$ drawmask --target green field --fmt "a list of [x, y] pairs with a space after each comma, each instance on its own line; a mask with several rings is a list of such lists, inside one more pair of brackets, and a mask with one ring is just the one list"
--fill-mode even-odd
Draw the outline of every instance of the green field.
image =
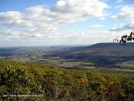
[[62, 62], [58, 59], [44, 59], [42, 58], [35, 61], [35, 62], [39, 63], [52, 65], [59, 66], [59, 64]]
[[116, 65], [121, 67], [122, 68], [134, 69], [134, 62], [133, 61], [129, 61], [127, 62], [117, 63]]
[[94, 63], [89, 61], [90, 62], [86, 61], [88, 62], [84, 62], [81, 64], [86, 65], [94, 65]]
[[65, 61], [70, 62], [80, 62], [76, 59], [68, 59]]

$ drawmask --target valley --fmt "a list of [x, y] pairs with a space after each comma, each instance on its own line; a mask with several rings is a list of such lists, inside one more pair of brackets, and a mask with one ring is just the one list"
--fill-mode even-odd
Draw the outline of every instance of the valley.
[[54, 66], [62, 67], [67, 68], [83, 69], [84, 68], [93, 68], [97, 67], [98, 68], [102, 67], [111, 68], [130, 69], [134, 69], [134, 44], [130, 44], [124, 45], [117, 43], [99, 43], [89, 46], [51, 46], [33, 47], [23, 47], [5, 48], [0, 48], [0, 59], [4, 59], [9, 60], [24, 62], [34, 62], [44, 64], [48, 64]]

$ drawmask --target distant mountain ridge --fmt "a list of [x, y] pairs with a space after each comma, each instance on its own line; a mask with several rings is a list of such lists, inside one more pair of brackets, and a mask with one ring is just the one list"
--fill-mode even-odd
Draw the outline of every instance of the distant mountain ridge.
[[128, 43], [124, 45], [125, 44], [115, 43], [96, 43], [98, 44], [94, 44], [87, 47], [92, 48], [100, 48], [113, 47], [131, 47], [129, 46], [134, 47], [134, 43]]
[[75, 47], [68, 50], [62, 50], [55, 54], [55, 56], [58, 56], [64, 59], [74, 59], [80, 61], [85, 61], [90, 62], [99, 66], [104, 65], [115, 66], [117, 63], [130, 62], [134, 61], [134, 43], [129, 43], [125, 45], [124, 44], [116, 43], [96, 43], [98, 44], [94, 44], [89, 46], [85, 46]]
[[102, 50], [107, 49], [105, 50], [109, 51], [113, 52], [111, 51], [116, 52], [116, 51], [120, 52], [118, 51], [123, 52], [132, 52], [132, 49], [134, 53], [134, 43], [127, 43], [126, 45], [118, 43], [96, 43], [98, 44], [89, 45], [91, 46], [86, 46], [76, 47], [71, 50], [73, 51], [78, 50], [76, 51], [80, 50], [78, 51], [90, 50], [91, 48], [91, 50], [95, 49], [99, 49], [99, 51]]

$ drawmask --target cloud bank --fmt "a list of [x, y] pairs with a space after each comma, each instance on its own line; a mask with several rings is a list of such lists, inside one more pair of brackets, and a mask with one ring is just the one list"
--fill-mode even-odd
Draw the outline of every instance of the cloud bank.
[[120, 13], [116, 15], [111, 16], [111, 19], [114, 20], [127, 20], [130, 22], [124, 25], [122, 25], [118, 27], [111, 29], [109, 30], [112, 31], [120, 31], [129, 30], [133, 30], [134, 28], [134, 4], [130, 5], [127, 5], [121, 6], [120, 11]]
[[[126, 30], [130, 30], [134, 29], [134, 4], [130, 5], [128, 5], [118, 6], [119, 12], [115, 14], [110, 17], [110, 20], [125, 21], [129, 21], [129, 23], [125, 23], [125, 24], [118, 27], [113, 28], [108, 31], [104, 31], [100, 32], [96, 31], [96, 29], [98, 29], [104, 27], [106, 27], [101, 24], [96, 24], [90, 25], [90, 22], [87, 28], [89, 25], [89, 29], [95, 29], [95, 31], [97, 32], [89, 32], [91, 31], [86, 32], [86, 31], [81, 33], [76, 31], [71, 31], [71, 29], [65, 32], [60, 32], [59, 30], [67, 26], [67, 25], [79, 22], [83, 22], [93, 18], [97, 18], [102, 21], [106, 20], [108, 16], [109, 12], [106, 12], [106, 9], [109, 9], [109, 6], [104, 2], [105, 0], [102, 1], [98, 0], [58, 0], [56, 4], [49, 8], [48, 9], [48, 5], [44, 4], [40, 5], [36, 5], [31, 7], [25, 8], [24, 12], [16, 11], [14, 11], [0, 12], [0, 38], [1, 38], [0, 42], [0, 46], [5, 45], [9, 46], [18, 45], [16, 46], [23, 45], [41, 45], [72, 44], [92, 44], [98, 42], [107, 42], [112, 40], [112, 38], [117, 36], [117, 32], [121, 31], [123, 31], [118, 34], [120, 36], [125, 33], [126, 33]], [[118, 2], [122, 2], [122, 0], [117, 0]]]
[[[97, 17], [103, 20], [105, 19], [105, 17], [107, 14], [105, 10], [106, 8], [110, 8], [109, 7], [106, 3], [102, 2], [99, 0], [58, 0], [56, 4], [50, 8], [48, 8], [46, 4], [29, 7], [24, 10], [24, 12], [16, 11], [0, 12], [0, 27], [2, 28], [0, 31], [0, 37], [4, 38], [2, 39], [4, 40], [20, 42], [27, 41], [43, 41], [47, 43], [48, 41], [50, 44], [49, 40], [54, 41], [50, 43], [55, 43], [57, 39], [58, 40], [57, 42], [59, 43], [63, 41], [65, 40], [63, 39], [74, 39], [85, 38], [85, 36], [85, 35], [75, 34], [69, 34], [68, 32], [63, 34], [58, 32], [59, 29], [66, 26], [66, 25], [77, 22], [85, 21], [90, 18]], [[100, 26], [94, 26], [94, 28], [97, 27], [102, 27]], [[88, 37], [88, 35], [87, 34], [86, 37]]]

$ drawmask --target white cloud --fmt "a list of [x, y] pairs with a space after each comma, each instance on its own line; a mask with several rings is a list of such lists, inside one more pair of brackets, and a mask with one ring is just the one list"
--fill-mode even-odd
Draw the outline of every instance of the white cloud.
[[115, 28], [110, 29], [110, 31], [121, 31], [128, 30], [132, 31], [134, 28], [134, 4], [130, 5], [124, 5], [119, 7], [121, 12], [117, 15], [115, 15], [111, 16], [111, 19], [116, 20], [126, 20], [130, 21], [130, 23], [123, 25], [120, 26]]
[[121, 7], [120, 11], [121, 11], [119, 14], [111, 16], [111, 19], [116, 20], [127, 20], [134, 21], [134, 4], [130, 5], [128, 5]]
[[0, 35], [6, 35], [4, 36], [11, 35], [19, 35], [21, 33], [18, 31], [6, 30], [2, 30], [4, 31], [0, 31]]
[[98, 19], [102, 20], [105, 20], [105, 17], [101, 17]]
[[0, 12], [0, 21], [5, 21], [16, 20], [21, 19], [22, 15], [20, 12], [16, 11], [9, 11], [7, 12]]
[[89, 0], [76, 0], [78, 1], [70, 0], [59, 0], [55, 6], [53, 7], [52, 7], [51, 11], [62, 13], [66, 15], [71, 14], [72, 14], [72, 17], [77, 17], [81, 18], [82, 16], [82, 18], [95, 17], [100, 17], [105, 16], [105, 12], [103, 10], [106, 8], [108, 8], [108, 5], [104, 3], [99, 1], [100, 0], [91, 0], [93, 1]]
[[[130, 34], [126, 31], [119, 32], [111, 31], [107, 31], [103, 32], [105, 31], [91, 32], [86, 32], [80, 33], [73, 30], [74, 31], [70, 30], [72, 31], [65, 32], [64, 34], [61, 32], [56, 32], [49, 34], [34, 33], [34, 34], [25, 33], [21, 34], [17, 33], [15, 34], [18, 34], [18, 36], [12, 37], [6, 37], [3, 39], [1, 40], [6, 41], [4, 42], [8, 44], [7, 45], [7, 47], [9, 43], [14, 46], [27, 45], [54, 45], [63, 43], [61, 44], [66, 45], [87, 45], [94, 44], [100, 42], [113, 42], [113, 39], [117, 37], [119, 37], [119, 38], [123, 35], [127, 33]], [[12, 35], [9, 36], [12, 36], [16, 33], [13, 34], [13, 32], [15, 31], [9, 31], [9, 33], [12, 33]], [[1, 47], [2, 45], [2, 43], [0, 43]], [[5, 47], [6, 45], [7, 44], [4, 44]]]
[[121, 27], [117, 27], [115, 28], [109, 30], [111, 31], [119, 31], [130, 30], [130, 31], [134, 29], [134, 22], [131, 22], [131, 23], [123, 25], [119, 26]]
[[88, 27], [92, 29], [97, 29], [103, 27], [103, 25], [92, 25]]
[[26, 14], [31, 15], [29, 14], [39, 16], [44, 12], [44, 6], [43, 5], [40, 5], [31, 7], [25, 9], [26, 13]]
[[4, 27], [28, 27], [33, 26], [33, 25], [32, 21], [22, 20], [12, 20], [8, 21], [2, 24], [1, 26]]
[[[86, 34], [82, 34], [74, 32], [73, 33], [71, 32], [55, 34], [58, 30], [59, 29], [66, 26], [67, 24], [84, 21], [90, 18], [94, 17], [96, 18], [97, 17], [101, 19], [99, 20], [104, 20], [106, 15], [107, 15], [107, 12], [104, 10], [110, 7], [105, 3], [98, 0], [58, 0], [56, 4], [52, 7], [47, 8], [47, 6], [45, 5], [39, 5], [27, 8], [26, 8], [24, 12], [15, 11], [1, 12], [0, 13], [0, 27], [2, 27], [1, 31], [0, 32], [1, 35], [11, 35], [13, 36], [7, 39], [10, 40], [18, 40], [18, 42], [23, 41], [28, 41], [35, 40], [35, 42], [39, 40], [41, 40], [45, 42], [54, 43], [60, 42], [62, 43], [63, 41], [66, 42], [64, 39], [72, 40], [72, 41], [76, 39], [80, 40], [84, 39], [84, 40], [90, 37], [90, 35]], [[89, 26], [93, 28], [99, 28], [103, 26], [99, 25], [97, 26]], [[8, 27], [9, 30], [4, 30]], [[52, 41], [53, 38], [53, 42]]]
[[[32, 23], [27, 25], [32, 25], [33, 22], [36, 26], [36, 24], [39, 24], [43, 22], [48, 24], [49, 23], [53, 24], [54, 25], [59, 25], [59, 26], [68, 24], [70, 23], [79, 22], [83, 20], [85, 20], [92, 17], [102, 17], [106, 15], [106, 11], [105, 13], [104, 9], [109, 7], [108, 6], [108, 5], [104, 3], [99, 1], [100, 0], [76, 0], [78, 1], [70, 0], [60, 0], [50, 9], [44, 7], [46, 6], [42, 5], [26, 8], [24, 13], [16, 12], [18, 11], [1, 12], [0, 15], [0, 20], [4, 20], [7, 21], [3, 24], [9, 24], [11, 23], [19, 25], [18, 24], [17, 20], [18, 21], [25, 21], [27, 23], [32, 22]], [[24, 24], [20, 24], [20, 23], [24, 23], [23, 22], [19, 22], [19, 24], [20, 26]]]
[[35, 34], [30, 37], [40, 38], [44, 36], [41, 34]]

